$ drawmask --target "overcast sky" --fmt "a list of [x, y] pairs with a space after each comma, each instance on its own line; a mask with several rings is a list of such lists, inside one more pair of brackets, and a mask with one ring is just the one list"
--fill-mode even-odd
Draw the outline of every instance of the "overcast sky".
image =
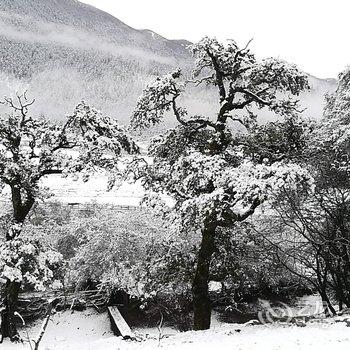
[[214, 36], [222, 40], [232, 38], [242, 45], [253, 37], [252, 50], [261, 57], [270, 56], [276, 56], [298, 64], [301, 69], [322, 78], [334, 77], [350, 63], [350, 20], [350, 0], [344, 0], [172, 0], [82, 0], [85, 2], [108, 12], [132, 27], [139, 29], [150, 29], [170, 39], [186, 39], [195, 41], [206, 35]]

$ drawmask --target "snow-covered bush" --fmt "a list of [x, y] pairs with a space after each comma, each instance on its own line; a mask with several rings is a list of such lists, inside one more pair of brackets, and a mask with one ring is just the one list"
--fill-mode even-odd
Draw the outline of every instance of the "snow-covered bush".
[[258, 298], [288, 298], [293, 299], [298, 293], [302, 293], [309, 287], [306, 283], [286, 269], [284, 265], [280, 262], [274, 252], [273, 246], [269, 245], [259, 230], [259, 224], [256, 222], [242, 225], [237, 225], [233, 231], [224, 229], [218, 233], [218, 241], [216, 245], [217, 248], [213, 255], [211, 280], [221, 282], [223, 287], [220, 293], [220, 298], [225, 298], [222, 305], [233, 305], [256, 300]]
[[155, 216], [143, 209], [131, 211], [120, 211], [116, 208], [108, 208], [98, 205], [83, 207], [77, 210], [55, 203], [49, 205], [39, 206], [35, 208], [23, 233], [24, 237], [33, 237], [40, 240], [44, 244], [52, 246], [63, 255], [65, 263], [64, 287], [81, 289], [90, 288], [103, 288], [111, 294], [120, 291], [127, 292], [140, 307], [138, 312], [150, 322], [159, 320], [159, 309], [163, 314], [166, 321], [182, 330], [189, 329], [192, 308], [191, 283], [196, 252], [194, 241], [188, 237], [181, 239], [168, 230], [165, 224]]
[[44, 249], [40, 244], [19, 238], [10, 241], [4, 242], [0, 245], [0, 284], [6, 284], [7, 281], [20, 283], [23, 290], [33, 289], [39, 291], [43, 291], [46, 287], [55, 288], [61, 288], [62, 275], [60, 273], [60, 268], [62, 264], [62, 255], [52, 250]]

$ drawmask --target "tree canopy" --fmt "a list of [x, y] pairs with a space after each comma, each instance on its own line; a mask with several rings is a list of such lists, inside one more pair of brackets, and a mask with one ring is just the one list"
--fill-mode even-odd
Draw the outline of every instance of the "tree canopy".
[[[213, 251], [215, 231], [219, 227], [233, 227], [236, 223], [248, 219], [264, 201], [269, 198], [269, 194], [285, 187], [310, 189], [313, 185], [313, 179], [301, 166], [291, 163], [290, 159], [277, 157], [280, 151], [288, 155], [286, 142], [282, 151], [280, 141], [276, 140], [274, 150], [276, 157], [264, 157], [258, 161], [247, 152], [247, 139], [257, 128], [257, 114], [260, 109], [266, 108], [287, 120], [297, 120], [299, 112], [298, 100], [294, 98], [302, 91], [309, 88], [307, 76], [298, 70], [295, 66], [273, 58], [259, 60], [250, 52], [248, 45], [241, 50], [233, 40], [224, 46], [215, 39], [205, 38], [198, 43], [193, 45], [191, 49], [196, 58], [195, 67], [190, 81], [184, 81], [180, 70], [159, 78], [147, 86], [139, 100], [131, 120], [131, 125], [135, 128], [148, 128], [161, 122], [170, 111], [178, 122], [177, 126], [152, 141], [149, 154], [155, 158], [150, 166], [143, 162], [133, 168], [135, 176], [142, 179], [145, 186], [150, 192], [146, 201], [153, 206], [157, 206], [164, 193], [174, 200], [174, 209], [165, 212], [171, 222], [183, 232], [200, 230], [202, 234], [202, 242], [198, 257], [198, 265], [193, 284], [196, 329], [208, 328], [210, 324], [207, 287], [209, 266]], [[218, 90], [219, 105], [217, 114], [212, 116], [190, 115], [186, 109], [179, 104], [180, 98], [188, 84], [212, 86]], [[245, 133], [237, 133], [232, 126], [233, 121], [245, 127]], [[202, 316], [196, 316], [196, 299], [198, 309]]]

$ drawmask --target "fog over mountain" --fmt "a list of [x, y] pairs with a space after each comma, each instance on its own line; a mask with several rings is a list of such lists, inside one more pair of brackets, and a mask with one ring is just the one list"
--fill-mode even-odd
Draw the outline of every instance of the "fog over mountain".
[[[13, 94], [17, 91], [28, 90], [30, 96], [35, 97], [37, 101], [33, 109], [35, 113], [61, 119], [68, 113], [82, 100], [127, 123], [128, 119], [137, 99], [146, 83], [154, 76], [165, 73], [175, 67], [181, 67], [188, 72], [193, 62], [187, 48], [189, 42], [185, 40], [169, 40], [150, 30], [135, 30], [116, 18], [100, 10], [74, 0], [0, 0], [0, 96]], [[312, 91], [301, 96], [303, 106], [308, 108], [306, 115], [313, 117], [320, 117], [322, 110], [324, 93], [335, 88], [335, 80], [324, 80], [311, 77]], [[190, 110], [195, 110], [199, 113], [211, 113], [215, 111], [216, 96], [210, 91], [203, 91], [191, 97]], [[268, 114], [262, 114], [263, 119], [270, 118]]]

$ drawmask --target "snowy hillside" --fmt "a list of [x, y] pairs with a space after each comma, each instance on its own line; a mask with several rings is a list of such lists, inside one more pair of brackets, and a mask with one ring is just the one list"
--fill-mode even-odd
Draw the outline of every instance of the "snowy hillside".
[[190, 57], [186, 47], [181, 43], [163, 38], [157, 35], [152, 35], [147, 31], [139, 31], [130, 27], [107, 13], [73, 0], [6, 0], [0, 2], [0, 76], [1, 84], [0, 95], [9, 94], [17, 90], [28, 89], [31, 95], [37, 98], [35, 112], [61, 118], [83, 99], [99, 108], [122, 119], [127, 118], [136, 100], [149, 77], [155, 74], [164, 73], [176, 66], [186, 66]]
[[[83, 43], [92, 47], [94, 47], [90, 39], [96, 39], [91, 36], [84, 38], [84, 34], [94, 35], [106, 42], [130, 48], [135, 48], [159, 55], [158, 59], [175, 58], [179, 59], [188, 57], [188, 52], [179, 44], [161, 37], [161, 36], [150, 38], [147, 33], [132, 28], [109, 14], [90, 6], [74, 0], [3, 0], [0, 4], [0, 9], [3, 22], [7, 24], [7, 31], [1, 33], [17, 39], [22, 39], [24, 42], [23, 30], [26, 31], [27, 38], [32, 34], [31, 41], [44, 41], [45, 39], [49, 42], [62, 41], [63, 44], [68, 45], [75, 38], [77, 42], [84, 39], [89, 39]], [[74, 32], [74, 36], [70, 30], [78, 30], [78, 33]], [[19, 38], [17, 34], [21, 34]]]

